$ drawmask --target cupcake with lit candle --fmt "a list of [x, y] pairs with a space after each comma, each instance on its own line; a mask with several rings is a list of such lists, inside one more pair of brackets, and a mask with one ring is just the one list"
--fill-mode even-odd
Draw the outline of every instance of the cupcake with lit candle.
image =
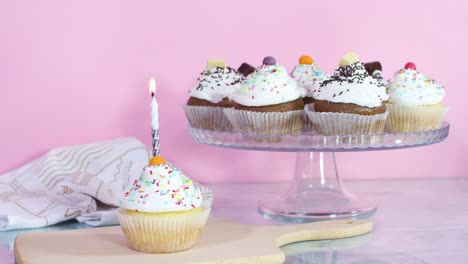
[[264, 58], [262, 66], [258, 67], [254, 72], [247, 76], [238, 89], [233, 92], [230, 97], [235, 103], [234, 108], [224, 109], [224, 112], [236, 131], [245, 133], [268, 134], [295, 134], [300, 133], [302, 126], [302, 113], [304, 105], [302, 99], [304, 94], [304, 90], [298, 86], [296, 81], [291, 77], [283, 66], [277, 64], [275, 59], [269, 56]]
[[303, 98], [304, 104], [313, 103], [315, 100], [313, 96], [314, 92], [317, 92], [321, 84], [325, 79], [329, 78], [329, 75], [318, 68], [314, 61], [309, 55], [304, 55], [299, 58], [299, 64], [295, 67], [291, 73], [291, 77], [293, 77], [297, 82], [299, 86], [305, 89], [305, 97]]
[[387, 120], [386, 129], [390, 132], [394, 133], [403, 132], [414, 132], [424, 130], [436, 129], [441, 127], [444, 117], [448, 110], [448, 107], [443, 105], [442, 101], [445, 96], [445, 88], [434, 80], [417, 71], [414, 63], [408, 62], [404, 68], [396, 72], [393, 81], [387, 85], [390, 98], [387, 107], [389, 110], [389, 116]]
[[179, 169], [166, 162], [161, 156], [154, 156], [143, 169], [140, 177], [134, 181], [124, 195], [121, 206], [116, 212], [122, 229], [128, 240], [130, 248], [139, 251], [150, 253], [168, 253], [181, 251], [191, 248], [197, 244], [209, 215], [211, 202], [204, 195], [198, 186]]
[[224, 61], [220, 60], [209, 60], [207, 64], [207, 69], [200, 74], [193, 89], [189, 91], [189, 98], [184, 108], [187, 117], [189, 122], [192, 127], [205, 129], [209, 130], [228, 131], [232, 130], [232, 126], [223, 113], [223, 109], [233, 107], [234, 103], [228, 98], [233, 91], [239, 87], [244, 76], [236, 70], [230, 67], [226, 67]]
[[334, 75], [323, 81], [316, 93], [314, 95], [316, 101], [305, 108], [306, 112], [318, 133], [329, 135], [340, 134], [338, 135], [351, 134], [355, 135], [364, 134], [382, 133], [384, 129], [385, 121], [388, 114], [384, 101], [388, 99], [385, 87], [368, 74], [363, 63], [360, 62], [357, 54], [349, 52], [340, 61], [339, 66]]

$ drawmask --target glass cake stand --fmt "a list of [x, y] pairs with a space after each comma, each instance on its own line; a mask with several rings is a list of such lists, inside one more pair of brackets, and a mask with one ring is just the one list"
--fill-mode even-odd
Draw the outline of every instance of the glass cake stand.
[[264, 200], [259, 202], [258, 210], [266, 218], [292, 222], [304, 222], [337, 218], [365, 218], [370, 216], [378, 209], [373, 202], [356, 196], [345, 188], [338, 174], [334, 152], [345, 152], [366, 151], [400, 149], [424, 146], [440, 142], [447, 138], [449, 131], [449, 124], [445, 121], [439, 129], [409, 133], [388, 134], [331, 136], [321, 135], [312, 132], [295, 135], [266, 135], [213, 131], [188, 127], [189, 133], [196, 142], [219, 147], [249, 150], [268, 151], [297, 152], [295, 171], [293, 179], [285, 193], [273, 199]]

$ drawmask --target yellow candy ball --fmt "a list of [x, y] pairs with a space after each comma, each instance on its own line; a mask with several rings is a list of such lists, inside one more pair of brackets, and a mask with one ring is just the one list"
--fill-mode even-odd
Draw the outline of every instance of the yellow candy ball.
[[152, 165], [159, 165], [166, 164], [166, 162], [164, 158], [160, 156], [155, 156], [151, 158], [149, 164]]
[[299, 60], [299, 64], [307, 64], [309, 65], [313, 64], [314, 61], [313, 60], [310, 56], [306, 55], [304, 55], [300, 57]]

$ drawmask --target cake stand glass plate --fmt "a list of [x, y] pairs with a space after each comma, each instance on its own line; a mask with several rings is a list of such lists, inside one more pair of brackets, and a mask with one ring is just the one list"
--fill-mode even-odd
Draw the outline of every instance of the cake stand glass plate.
[[213, 131], [188, 127], [189, 133], [196, 142], [220, 147], [264, 151], [278, 151], [297, 152], [295, 171], [292, 182], [286, 191], [277, 197], [259, 202], [258, 210], [264, 217], [291, 222], [305, 222], [337, 218], [365, 218], [370, 216], [378, 209], [373, 202], [357, 196], [347, 191], [338, 174], [334, 152], [344, 152], [365, 151], [399, 149], [424, 146], [440, 142], [447, 138], [449, 131], [449, 124], [445, 121], [439, 129], [407, 133], [362, 135], [322, 135], [311, 132], [294, 135], [266, 135]]

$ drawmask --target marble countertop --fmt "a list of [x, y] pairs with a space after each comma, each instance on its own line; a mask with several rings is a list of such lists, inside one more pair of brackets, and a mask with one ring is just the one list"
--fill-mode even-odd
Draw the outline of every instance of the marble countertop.
[[[351, 238], [332, 240], [310, 241], [291, 244], [281, 247], [287, 255], [286, 263], [349, 264], [376, 264], [399, 263], [411, 264], [434, 263], [468, 263], [468, 179], [464, 179], [428, 180], [393, 180], [351, 181], [346, 183], [347, 187], [354, 192], [376, 200], [378, 204], [378, 212], [371, 218], [375, 225], [373, 232], [365, 235]], [[285, 189], [288, 184], [216, 184], [209, 186], [214, 190], [215, 198], [212, 214], [245, 223], [267, 225], [280, 223], [264, 219], [257, 213], [257, 200], [272, 197]], [[21, 233], [82, 228], [88, 228], [89, 226], [72, 222], [62, 224], [46, 228], [27, 230], [0, 232], [0, 264], [14, 264], [13, 245], [15, 236]]]

